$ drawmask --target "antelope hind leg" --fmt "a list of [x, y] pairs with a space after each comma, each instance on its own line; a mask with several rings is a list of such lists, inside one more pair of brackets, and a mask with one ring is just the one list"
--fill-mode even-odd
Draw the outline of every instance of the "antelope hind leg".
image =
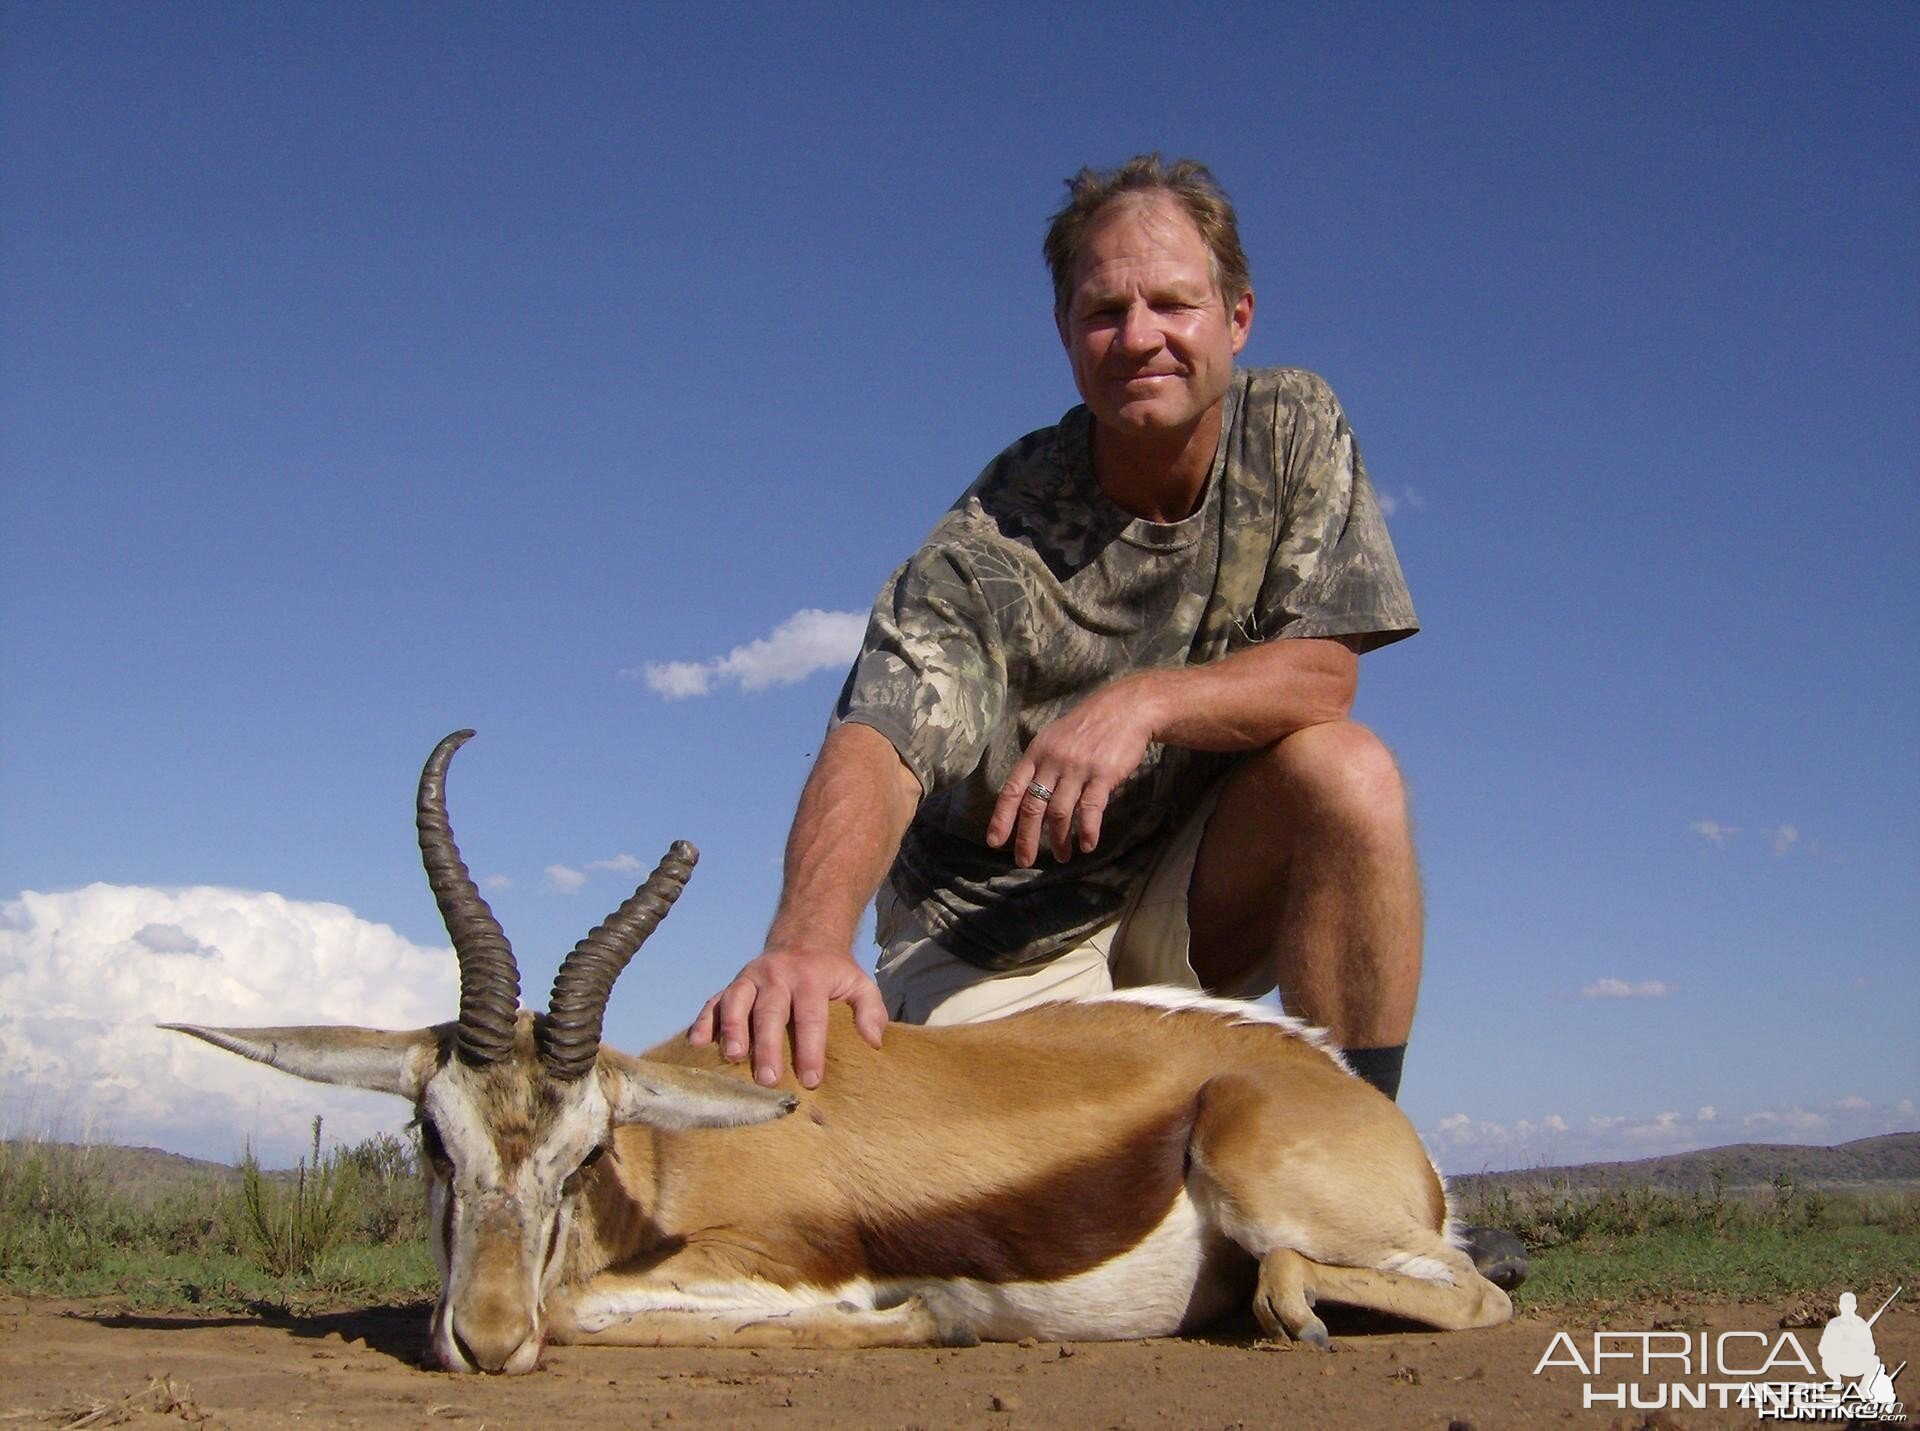
[[[1454, 1278], [1452, 1283], [1370, 1268], [1326, 1265], [1295, 1254], [1307, 1297], [1382, 1312], [1443, 1330], [1463, 1330], [1500, 1325], [1512, 1317], [1512, 1305], [1506, 1293], [1480, 1275], [1464, 1255], [1447, 1248], [1454, 1255], [1441, 1258]], [[1260, 1289], [1263, 1296], [1268, 1286], [1267, 1263], [1275, 1254], [1262, 1262]]]

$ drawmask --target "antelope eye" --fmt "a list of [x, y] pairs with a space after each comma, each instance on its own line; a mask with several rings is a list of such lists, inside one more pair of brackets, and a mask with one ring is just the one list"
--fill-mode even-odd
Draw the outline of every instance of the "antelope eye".
[[599, 1161], [605, 1151], [605, 1145], [597, 1145], [588, 1152], [574, 1172], [565, 1179], [562, 1189], [563, 1195], [570, 1197], [577, 1194], [586, 1171]]
[[451, 1167], [451, 1161], [447, 1153], [444, 1142], [436, 1126], [429, 1118], [422, 1116], [418, 1122], [419, 1134], [423, 1153], [433, 1165], [444, 1170]]

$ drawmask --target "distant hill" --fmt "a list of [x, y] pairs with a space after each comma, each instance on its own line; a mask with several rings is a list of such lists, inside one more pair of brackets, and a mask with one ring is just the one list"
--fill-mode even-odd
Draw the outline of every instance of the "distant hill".
[[106, 1144], [74, 1144], [37, 1140], [5, 1140], [7, 1155], [40, 1154], [66, 1168], [99, 1174], [114, 1190], [137, 1202], [179, 1193], [236, 1185], [240, 1179], [237, 1167], [191, 1158], [149, 1147], [128, 1147]]
[[1723, 1174], [1729, 1191], [1762, 1186], [1784, 1173], [1801, 1189], [1844, 1189], [1886, 1187], [1920, 1187], [1920, 1132], [1901, 1132], [1857, 1140], [1832, 1147], [1747, 1143], [1632, 1161], [1596, 1163], [1450, 1177], [1448, 1184], [1463, 1193], [1551, 1184], [1595, 1191], [1631, 1185], [1686, 1191], [1709, 1184], [1717, 1170]]

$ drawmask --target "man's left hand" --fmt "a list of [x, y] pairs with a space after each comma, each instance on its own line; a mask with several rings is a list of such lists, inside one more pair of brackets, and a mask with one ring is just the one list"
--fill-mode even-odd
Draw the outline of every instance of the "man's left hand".
[[[1102, 817], [1112, 791], [1140, 766], [1152, 737], [1152, 723], [1140, 678], [1131, 676], [1107, 685], [1036, 734], [1000, 791], [987, 831], [987, 844], [998, 849], [1012, 836], [1015, 865], [1026, 869], [1036, 862], [1043, 831], [1056, 860], [1070, 859], [1076, 844], [1083, 854], [1097, 848]], [[1034, 789], [1036, 785], [1051, 793], [1045, 797]]]

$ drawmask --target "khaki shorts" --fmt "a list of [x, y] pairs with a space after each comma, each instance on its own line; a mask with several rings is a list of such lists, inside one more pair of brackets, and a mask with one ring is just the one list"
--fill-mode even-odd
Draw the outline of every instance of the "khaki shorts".
[[[1201, 988], [1189, 961], [1188, 888], [1197, 854], [1221, 788], [1218, 782], [1186, 822], [1172, 834], [1130, 892], [1117, 920], [1043, 963], [1005, 972], [984, 970], [949, 953], [884, 883], [876, 900], [876, 939], [881, 949], [875, 976], [892, 1020], [933, 1025], [984, 1021], [1048, 1002], [1085, 998], [1123, 989], [1154, 985]], [[1271, 964], [1262, 963], [1235, 987], [1206, 991], [1225, 998], [1259, 999], [1276, 988]]]

